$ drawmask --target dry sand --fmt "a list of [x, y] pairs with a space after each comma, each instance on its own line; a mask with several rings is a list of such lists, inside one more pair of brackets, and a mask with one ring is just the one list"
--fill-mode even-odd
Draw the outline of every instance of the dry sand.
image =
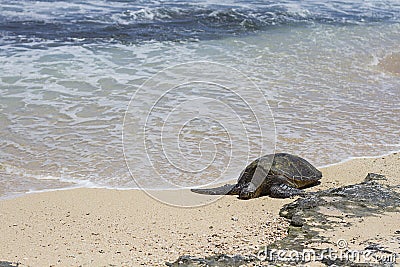
[[[245, 201], [239, 200], [234, 196], [226, 196], [211, 204], [195, 208], [182, 208], [166, 205], [155, 200], [139, 190], [124, 191], [97, 189], [75, 189], [71, 190], [32, 194], [17, 198], [0, 201], [0, 262], [19, 262], [23, 266], [165, 266], [164, 261], [175, 261], [178, 256], [186, 254], [204, 256], [216, 253], [243, 254], [253, 253], [259, 248], [285, 236], [289, 223], [277, 215], [281, 206], [292, 201], [291, 199], [274, 199], [266, 197]], [[356, 159], [322, 169], [324, 177], [320, 186], [308, 190], [316, 190], [361, 182], [369, 172], [385, 174], [391, 184], [400, 184], [400, 154], [392, 154], [384, 157]], [[349, 241], [355, 235], [359, 236], [357, 242], [362, 243], [373, 235], [385, 236], [387, 231], [394, 232], [400, 218], [399, 214], [384, 214], [382, 218], [374, 217], [368, 218], [355, 224], [354, 229], [343, 229], [331, 238], [336, 238], [341, 235]], [[385, 222], [381, 230], [365, 231], [382, 220]]]

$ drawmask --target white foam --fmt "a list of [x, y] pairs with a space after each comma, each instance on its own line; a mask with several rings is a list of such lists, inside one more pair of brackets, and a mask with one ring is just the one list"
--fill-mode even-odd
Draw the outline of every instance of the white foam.
[[[122, 117], [130, 97], [143, 82], [162, 68], [190, 60], [209, 60], [224, 63], [238, 68], [256, 81], [271, 101], [278, 131], [278, 149], [303, 156], [320, 167], [352, 156], [377, 155], [398, 149], [398, 144], [389, 144], [390, 140], [397, 143], [399, 130], [398, 117], [398, 79], [380, 75], [371, 65], [371, 57], [398, 50], [399, 36], [399, 25], [382, 24], [366, 26], [338, 27], [330, 25], [316, 25], [312, 27], [280, 28], [256, 35], [190, 43], [148, 43], [136, 45], [109, 44], [50, 47], [44, 50], [6, 45], [7, 57], [0, 58], [1, 77], [0, 86], [2, 115], [6, 118], [2, 124], [2, 165], [13, 164], [28, 167], [7, 172], [36, 179], [44, 184], [48, 181], [72, 183], [72, 186], [114, 188], [133, 187], [122, 156], [121, 133]], [[62, 177], [45, 168], [55, 166], [68, 166]], [[27, 163], [33, 163], [44, 170], [36, 170]], [[38, 41], [30, 45], [44, 44]]]

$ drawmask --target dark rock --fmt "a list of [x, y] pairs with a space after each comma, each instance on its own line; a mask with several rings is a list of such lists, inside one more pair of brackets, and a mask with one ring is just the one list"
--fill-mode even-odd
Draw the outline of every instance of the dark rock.
[[323, 221], [329, 221], [329, 216], [326, 216], [317, 211], [319, 207], [330, 207], [340, 211], [347, 217], [361, 217], [380, 213], [384, 211], [396, 211], [399, 203], [400, 203], [400, 194], [396, 192], [387, 186], [381, 185], [373, 181], [320, 191], [299, 199], [282, 207], [280, 211], [280, 216], [285, 217], [291, 221], [294, 219], [299, 220], [298, 215], [303, 213], [303, 220], [310, 218], [314, 220], [319, 220], [320, 224]]
[[365, 246], [365, 250], [371, 250], [375, 251], [380, 252], [391, 254], [393, 254], [393, 252], [386, 250], [385, 247], [379, 244], [371, 244], [366, 247]]
[[291, 222], [290, 222], [292, 226], [298, 227], [302, 227], [304, 225], [305, 221], [303, 217], [304, 217], [304, 216], [303, 212], [299, 211], [295, 213], [294, 213], [291, 219]]
[[[344, 219], [359, 218], [376, 215], [386, 212], [399, 212], [400, 192], [396, 191], [396, 186], [392, 187], [380, 184], [375, 181], [366, 181], [362, 183], [340, 187], [307, 194], [306, 196], [298, 199], [291, 203], [284, 205], [280, 211], [280, 216], [287, 218], [290, 222], [287, 237], [268, 246], [267, 253], [276, 250], [296, 251], [302, 253], [303, 249], [312, 248], [313, 243], [319, 243], [332, 244], [330, 240], [326, 240], [321, 234], [325, 231], [339, 226], [343, 226]], [[188, 256], [181, 257], [173, 263], [166, 264], [170, 266], [238, 266], [242, 265], [249, 266], [268, 266], [268, 260], [263, 261], [256, 257], [218, 255], [206, 258], [196, 258]], [[338, 260], [323, 257], [318, 261], [329, 266], [394, 266], [392, 262], [378, 265], [371, 263], [342, 262]], [[378, 245], [376, 246], [368, 246], [367, 249], [382, 253], [390, 253]], [[307, 263], [300, 260], [300, 262], [275, 262], [281, 265], [286, 266], [291, 264], [296, 266], [300, 263]], [[325, 249], [314, 249], [317, 254], [327, 250]], [[377, 177], [382, 181], [381, 176], [370, 175], [370, 179]], [[327, 213], [323, 210], [333, 211]], [[400, 235], [400, 230], [395, 232]]]
[[372, 181], [387, 180], [386, 176], [384, 175], [373, 173], [368, 173], [365, 179], [364, 180], [365, 182]]
[[238, 255], [234, 256], [230, 256], [223, 254], [217, 255], [205, 258], [198, 258], [190, 256], [185, 255], [178, 258], [175, 262], [171, 263], [166, 263], [167, 266], [176, 267], [210, 267], [214, 266], [223, 267], [238, 267], [255, 261], [258, 259], [254, 256], [240, 256]]
[[[283, 206], [280, 211], [280, 215], [290, 220], [291, 224], [287, 237], [274, 243], [268, 248], [288, 250], [294, 250], [300, 252], [314, 242], [327, 244], [331, 241], [325, 239], [320, 233], [334, 228], [340, 225], [344, 218], [359, 218], [376, 215], [385, 212], [394, 212], [399, 211], [400, 193], [396, 192], [394, 187], [378, 184], [375, 180], [362, 183], [325, 190], [310, 194], [293, 202]], [[334, 264], [338, 266], [343, 266], [342, 262], [325, 258], [320, 261], [328, 266]], [[347, 262], [344, 266], [361, 266], [356, 263]], [[302, 228], [292, 226], [297, 225], [299, 220], [303, 222]], [[323, 210], [336, 211], [331, 213], [325, 214]], [[381, 249], [379, 252], [388, 252]], [[377, 266], [369, 264], [364, 266]]]
[[16, 267], [20, 265], [19, 263], [4, 261], [0, 261], [0, 267]]

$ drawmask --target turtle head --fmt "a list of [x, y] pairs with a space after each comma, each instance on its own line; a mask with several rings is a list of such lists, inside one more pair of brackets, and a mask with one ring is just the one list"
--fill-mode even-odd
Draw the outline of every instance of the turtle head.
[[250, 199], [256, 197], [257, 188], [254, 184], [250, 182], [240, 190], [239, 195], [239, 199], [243, 199], [245, 200]]
[[239, 194], [238, 198], [244, 200], [250, 199], [253, 198], [253, 194], [254, 194], [253, 192], [249, 192], [245, 190], [242, 190]]

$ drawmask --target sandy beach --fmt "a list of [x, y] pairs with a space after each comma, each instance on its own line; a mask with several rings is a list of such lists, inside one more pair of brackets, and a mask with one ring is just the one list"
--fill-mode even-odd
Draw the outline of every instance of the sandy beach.
[[[294, 199], [275, 199], [263, 197], [246, 201], [239, 200], [234, 196], [226, 196], [209, 205], [193, 208], [178, 208], [161, 203], [139, 190], [122, 191], [98, 189], [74, 189], [32, 194], [0, 201], [0, 230], [1, 234], [0, 253], [0, 266], [13, 266], [6, 263], [18, 263], [22, 266], [165, 266], [166, 261], [172, 262], [182, 255], [188, 254], [202, 257], [220, 253], [233, 254], [249, 254], [286, 236], [289, 223], [278, 215], [279, 210], [284, 204], [292, 202]], [[313, 191], [361, 182], [369, 172], [384, 174], [388, 179], [387, 183], [394, 185], [400, 184], [400, 154], [395, 153], [383, 157], [354, 159], [340, 164], [322, 168], [323, 176], [321, 185], [307, 190]], [[374, 217], [363, 221], [351, 228], [335, 234], [331, 234], [331, 238], [344, 238], [349, 241], [356, 233], [359, 242], [373, 238], [380, 234], [383, 241], [385, 235], [399, 229], [396, 223], [400, 218], [398, 213], [383, 215], [386, 227], [374, 228], [374, 232], [367, 229], [383, 219]]]
[[[400, 92], [400, 0], [308, 1], [257, 1], [170, 0], [166, 1], [76, 0], [1, 0], [0, 20], [0, 267], [23, 266], [88, 266], [251, 267], [296, 265], [317, 266], [357, 266], [366, 262], [331, 259], [323, 256], [311, 261], [271, 258], [272, 250], [299, 252], [309, 248], [317, 252], [340, 248], [337, 241], [343, 240], [347, 244], [342, 250], [372, 251], [393, 258], [386, 266], [400, 265]], [[247, 163], [261, 156], [275, 152], [299, 155], [322, 171], [321, 184], [305, 189], [307, 193], [285, 200], [266, 196], [242, 201], [235, 196], [197, 194], [191, 191], [199, 186], [216, 187], [230, 179], [233, 185]], [[320, 178], [319, 172], [292, 159], [291, 164], [275, 162], [272, 180], [261, 184], [257, 192], [279, 196], [299, 194], [294, 190], [288, 190], [286, 182], [292, 178], [296, 187], [306, 187]], [[252, 184], [248, 184], [249, 191], [241, 191], [241, 198], [252, 195]], [[253, 184], [265, 181], [257, 174]], [[279, 188], [269, 184], [283, 181]], [[270, 258], [262, 261], [262, 252]]]

